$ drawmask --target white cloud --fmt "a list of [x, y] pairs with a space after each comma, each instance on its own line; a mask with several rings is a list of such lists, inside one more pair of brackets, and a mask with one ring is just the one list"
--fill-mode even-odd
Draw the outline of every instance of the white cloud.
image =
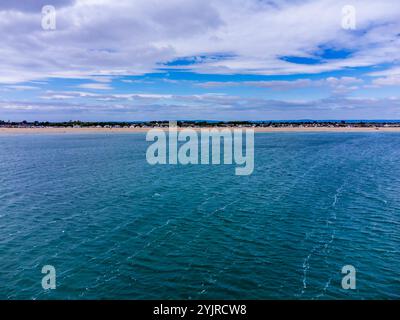
[[369, 85], [369, 87], [374, 88], [378, 88], [384, 86], [400, 86], [400, 67], [394, 67], [383, 70], [369, 73], [369, 77], [370, 76], [375, 78], [371, 81], [371, 85]]
[[76, 87], [78, 87], [84, 89], [102, 90], [109, 90], [113, 89], [111, 85], [104, 83], [84, 83], [86, 84], [81, 84]]
[[129, 99], [123, 99], [117, 100], [113, 103], [100, 103], [95, 100], [82, 103], [67, 101], [28, 102], [24, 101], [0, 101], [0, 119], [20, 119], [66, 121], [72, 118], [83, 120], [147, 120], [192, 119], [231, 120], [308, 119], [398, 119], [400, 115], [400, 99], [393, 97], [386, 99], [351, 97], [334, 97], [309, 101], [281, 101], [258, 98], [246, 98], [235, 96], [210, 94], [206, 95], [170, 96], [165, 97], [155, 95], [145, 96], [136, 95]]
[[[129, 1], [93, 0], [61, 1], [64, 6], [57, 8], [57, 31], [42, 31], [36, 7], [20, 4], [14, 5], [9, 1], [0, 7], [0, 34], [2, 41], [0, 52], [0, 83], [15, 83], [51, 77], [85, 78], [94, 75], [112, 76], [117, 75], [136, 75], [154, 71], [161, 63], [184, 57], [222, 54], [224, 58], [206, 59], [201, 63], [190, 66], [178, 66], [202, 73], [237, 73], [282, 74], [316, 73], [352, 67], [389, 63], [400, 59], [398, 30], [400, 26], [400, 2], [396, 0], [353, 0], [352, 4], [356, 7], [358, 32], [348, 31], [341, 28], [341, 9], [348, 1], [326, 0], [290, 1], [224, 0], [207, 1], [203, 0], [141, 0]], [[298, 56], [311, 57], [325, 45], [335, 49], [346, 48], [354, 53], [345, 59], [327, 60], [315, 65], [295, 64], [280, 60], [281, 56]], [[11, 7], [15, 10], [3, 10]]]
[[7, 89], [19, 91], [34, 90], [38, 90], [39, 88], [39, 87], [27, 85], [9, 85], [5, 87]]
[[338, 78], [334, 77], [329, 77], [325, 79], [314, 80], [308, 79], [300, 79], [287, 81], [285, 80], [263, 81], [259, 81], [215, 82], [209, 82], [199, 83], [196, 85], [205, 88], [230, 87], [246, 86], [264, 88], [276, 90], [288, 90], [306, 88], [325, 87], [332, 90], [333, 93], [347, 93], [354, 90], [358, 89], [358, 85], [363, 83], [362, 79], [351, 77], [342, 77]]
[[383, 70], [369, 73], [368, 75], [374, 77], [378, 77], [395, 76], [400, 75], [400, 67], [392, 67], [394, 68], [390, 68]]
[[374, 79], [372, 82], [372, 84], [378, 87], [383, 86], [400, 86], [400, 75], [396, 75], [398, 76], [391, 76]]

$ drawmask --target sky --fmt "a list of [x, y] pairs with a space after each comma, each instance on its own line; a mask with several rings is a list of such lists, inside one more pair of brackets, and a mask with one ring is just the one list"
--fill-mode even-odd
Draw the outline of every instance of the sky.
[[[400, 119], [400, 0], [394, 0], [119, 0], [0, 0], [0, 121], [70, 121], [223, 120], [269, 120], [334, 119], [338, 120], [371, 119]], [[49, 4], [56, 11], [42, 9]]]

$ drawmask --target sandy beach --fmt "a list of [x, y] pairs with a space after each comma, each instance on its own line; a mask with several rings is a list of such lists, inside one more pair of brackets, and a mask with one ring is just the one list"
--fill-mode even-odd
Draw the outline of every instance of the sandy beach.
[[[0, 128], [0, 134], [80, 134], [91, 133], [95, 134], [102, 133], [144, 133], [153, 128], [60, 128], [55, 128], [47, 127], [45, 128]], [[256, 133], [291, 132], [400, 132], [400, 127], [364, 127], [366, 128], [358, 127], [283, 127], [279, 128], [268, 127], [264, 128], [254, 128]], [[245, 128], [231, 127], [230, 129], [247, 129]], [[197, 130], [205, 129], [206, 128], [190, 128]], [[181, 127], [179, 130], [186, 129]], [[163, 128], [164, 130], [168, 130], [168, 128]]]

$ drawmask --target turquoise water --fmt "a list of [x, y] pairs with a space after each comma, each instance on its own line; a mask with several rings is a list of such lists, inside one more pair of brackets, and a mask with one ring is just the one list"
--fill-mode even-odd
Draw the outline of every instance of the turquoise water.
[[[145, 152], [148, 145], [143, 134], [98, 134], [70, 135], [0, 136], [0, 299], [298, 299], [376, 299], [400, 298], [400, 134], [382, 133], [276, 133], [255, 135], [255, 170], [252, 176], [234, 176], [234, 165], [151, 166], [146, 163]], [[47, 264], [54, 265], [57, 273], [57, 289], [45, 291], [41, 286], [41, 267]], [[357, 269], [357, 290], [341, 289], [341, 268], [349, 263]]]

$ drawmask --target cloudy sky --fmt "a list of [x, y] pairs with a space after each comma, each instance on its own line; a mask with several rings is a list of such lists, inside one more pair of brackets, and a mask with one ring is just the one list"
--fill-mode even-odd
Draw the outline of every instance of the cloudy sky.
[[[324, 119], [400, 119], [400, 0], [119, 0], [0, 0], [0, 120], [94, 120], [130, 120], [210, 119], [217, 120]], [[42, 10], [44, 5], [52, 5], [56, 10], [55, 30]]]

